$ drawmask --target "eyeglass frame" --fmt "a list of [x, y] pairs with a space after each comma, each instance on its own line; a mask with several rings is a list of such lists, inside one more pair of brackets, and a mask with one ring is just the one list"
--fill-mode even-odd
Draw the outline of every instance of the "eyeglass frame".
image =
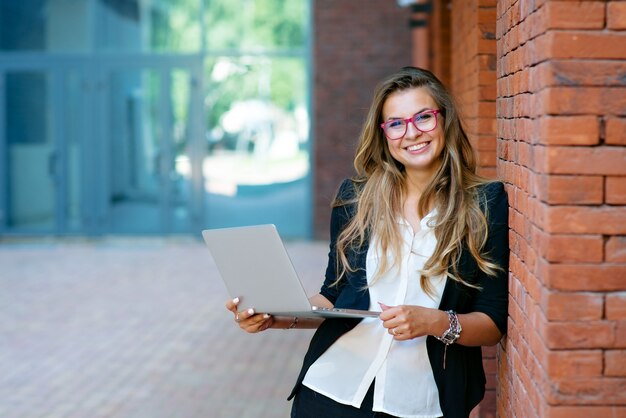
[[[380, 126], [382, 129], [386, 138], [393, 141], [401, 139], [405, 136], [408, 130], [409, 122], [413, 124], [416, 129], [420, 132], [424, 133], [434, 131], [438, 125], [438, 120], [437, 116], [443, 112], [439, 109], [433, 109], [420, 112], [416, 113], [408, 118], [403, 118], [393, 119], [386, 122], [381, 123]], [[423, 114], [433, 114], [435, 117], [435, 124], [433, 128], [429, 130], [425, 131], [420, 129], [414, 121], [415, 117]], [[401, 121], [405, 122], [405, 129], [403, 134], [397, 138], [390, 138], [387, 134], [385, 129], [385, 125], [391, 122], [396, 122]]]

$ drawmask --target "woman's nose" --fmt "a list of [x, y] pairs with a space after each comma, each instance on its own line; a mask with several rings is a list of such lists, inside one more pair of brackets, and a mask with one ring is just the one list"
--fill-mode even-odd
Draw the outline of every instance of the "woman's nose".
[[412, 121], [407, 124], [407, 130], [405, 134], [405, 137], [413, 138], [415, 137], [419, 137], [422, 133], [415, 125]]

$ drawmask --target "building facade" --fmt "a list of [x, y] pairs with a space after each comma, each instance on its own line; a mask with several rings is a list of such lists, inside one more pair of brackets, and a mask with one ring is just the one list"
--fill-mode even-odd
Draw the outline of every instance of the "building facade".
[[199, 234], [200, 229], [273, 222], [286, 237], [309, 237], [311, 233], [311, 142], [310, 138], [311, 14], [309, 0], [295, 0], [285, 4], [276, 0], [178, 0], [164, 1], [114, 0], [31, 0], [16, 2], [0, 1], [0, 235]]

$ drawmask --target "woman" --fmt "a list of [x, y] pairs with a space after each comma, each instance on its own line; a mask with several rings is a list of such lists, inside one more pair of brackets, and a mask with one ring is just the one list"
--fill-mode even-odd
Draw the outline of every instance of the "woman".
[[333, 204], [329, 261], [321, 291], [310, 299], [313, 305], [330, 307], [381, 310], [380, 318], [319, 320], [296, 318], [278, 318], [249, 311], [237, 312], [238, 299], [226, 302], [241, 327], [250, 333], [271, 328], [317, 328], [290, 399], [295, 396], [291, 417], [466, 417], [484, 396], [485, 378], [480, 345], [496, 345], [506, 331], [508, 296], [508, 202], [502, 183], [486, 181], [477, 175], [474, 155], [451, 95], [430, 71], [407, 66], [380, 84], [376, 91], [360, 140], [354, 163], [357, 176], [343, 182]]

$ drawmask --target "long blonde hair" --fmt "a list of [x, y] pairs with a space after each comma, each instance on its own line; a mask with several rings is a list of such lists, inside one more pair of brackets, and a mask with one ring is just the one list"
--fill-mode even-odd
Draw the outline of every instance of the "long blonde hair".
[[443, 275], [471, 287], [477, 288], [460, 277], [457, 266], [464, 244], [468, 249], [482, 271], [492, 276], [500, 268], [481, 253], [487, 238], [487, 219], [480, 206], [478, 187], [489, 181], [476, 174], [476, 162], [473, 149], [464, 130], [453, 98], [440, 81], [429, 71], [413, 67], [405, 67], [381, 83], [377, 88], [362, 132], [354, 161], [354, 165], [357, 175], [353, 180], [355, 187], [355, 197], [349, 200], [335, 200], [333, 207], [356, 203], [356, 214], [338, 236], [336, 248], [339, 262], [337, 283], [349, 271], [356, 271], [349, 263], [347, 252], [352, 249], [361, 247], [369, 237], [375, 236], [383, 255], [390, 253], [394, 257], [382, 257], [377, 275], [390, 269], [398, 259], [401, 248], [401, 239], [396, 220], [402, 213], [404, 194], [405, 171], [403, 165], [396, 161], [390, 153], [385, 136], [381, 128], [383, 106], [387, 98], [394, 92], [416, 88], [426, 88], [436, 103], [444, 120], [444, 132], [445, 144], [440, 157], [442, 162], [427, 187], [423, 191], [416, 209], [421, 219], [428, 213], [429, 206], [433, 204], [437, 211], [434, 223], [434, 232], [437, 242], [434, 252], [425, 264], [421, 274], [420, 285], [429, 294], [433, 294], [428, 278]]

